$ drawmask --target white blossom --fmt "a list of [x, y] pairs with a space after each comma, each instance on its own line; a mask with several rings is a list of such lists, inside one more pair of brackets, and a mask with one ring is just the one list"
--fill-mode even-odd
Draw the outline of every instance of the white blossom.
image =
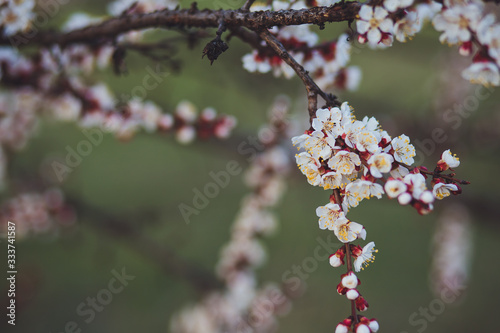
[[459, 158], [452, 154], [449, 148], [448, 150], [444, 151], [441, 156], [441, 160], [449, 167], [451, 168], [455, 168], [459, 166], [460, 164]]
[[482, 8], [477, 2], [465, 5], [458, 5], [447, 8], [439, 14], [435, 16], [432, 22], [436, 30], [443, 32], [439, 38], [442, 43], [447, 43], [451, 45], [457, 44], [461, 42], [466, 42], [471, 40], [471, 34], [470, 29], [475, 30], [482, 16]]
[[351, 174], [356, 170], [354, 169], [362, 163], [358, 155], [354, 153], [343, 150], [338, 152], [337, 152], [335, 156], [331, 158], [328, 162], [328, 166], [333, 169], [340, 173], [346, 175]]
[[457, 191], [458, 189], [457, 185], [453, 184], [438, 183], [436, 184], [435, 184], [432, 191], [435, 198], [441, 200], [450, 195], [450, 191]]
[[331, 203], [326, 204], [328, 205], [318, 207], [316, 210], [316, 214], [319, 218], [319, 225], [320, 229], [325, 230], [323, 229], [334, 230], [336, 226], [335, 222], [339, 219], [345, 219], [344, 212], [340, 209], [339, 205]]
[[357, 29], [359, 34], [364, 35], [366, 34], [367, 41], [371, 47], [380, 47], [385, 45], [382, 42], [383, 37], [382, 33], [391, 34], [393, 30], [393, 21], [389, 17], [389, 13], [384, 8], [379, 6], [373, 7], [369, 5], [363, 5], [358, 14], [360, 18], [357, 21]]
[[394, 157], [397, 162], [401, 162], [407, 165], [411, 165], [415, 162], [413, 158], [416, 154], [414, 146], [410, 142], [409, 136], [402, 135], [393, 139], [391, 143], [392, 147], [394, 150]]
[[335, 138], [343, 133], [342, 132], [340, 122], [342, 115], [340, 109], [335, 107], [331, 109], [320, 109], [316, 111], [316, 118], [313, 119], [312, 125], [315, 130], [318, 131], [324, 130], [328, 134]]
[[338, 218], [334, 223], [334, 232], [337, 237], [341, 242], [345, 243], [353, 241], [358, 238], [365, 239], [366, 235], [366, 231], [362, 225], [356, 222], [350, 221], [344, 217], [342, 218]]
[[421, 30], [422, 26], [421, 20], [420, 20], [416, 11], [410, 11], [401, 19], [396, 22], [394, 26], [394, 35], [399, 42], [406, 42], [406, 38], [411, 38], [417, 33]]
[[481, 84], [485, 86], [489, 86], [491, 85], [496, 86], [500, 86], [500, 73], [497, 64], [490, 62], [484, 62], [476, 62], [472, 64], [466, 69], [462, 73], [462, 77], [472, 83], [477, 84]]
[[296, 155], [296, 162], [300, 169], [303, 174], [307, 177], [308, 181], [311, 185], [316, 186], [321, 185], [323, 181], [322, 178], [321, 172], [319, 171], [320, 165], [319, 161], [316, 158], [305, 152], [300, 153]]
[[362, 269], [363, 269], [363, 265], [367, 266], [369, 263], [373, 262], [375, 258], [373, 253], [375, 253], [379, 251], [375, 249], [375, 242], [371, 242], [369, 243], [363, 247], [362, 252], [359, 256], [355, 259], [354, 264], [355, 271], [358, 272]]
[[404, 182], [399, 180], [391, 179], [386, 182], [384, 188], [385, 186], [385, 191], [386, 193], [389, 198], [395, 198], [406, 191], [407, 190], [407, 186]]
[[385, 153], [378, 153], [380, 154], [375, 154], [370, 157], [367, 162], [369, 166], [370, 174], [376, 178], [381, 178], [383, 173], [387, 173], [391, 171], [392, 165], [394, 159], [392, 155]]

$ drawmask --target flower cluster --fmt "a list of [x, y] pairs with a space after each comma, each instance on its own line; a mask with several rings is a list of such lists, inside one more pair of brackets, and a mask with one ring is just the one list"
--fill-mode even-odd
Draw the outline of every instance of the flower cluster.
[[[330, 256], [329, 262], [332, 267], [338, 267], [345, 264], [346, 260], [348, 269], [347, 273], [341, 275], [341, 281], [337, 286], [337, 292], [341, 295], [345, 295], [347, 299], [353, 303], [357, 311], [362, 312], [366, 311], [369, 305], [365, 298], [360, 293], [357, 288], [362, 283], [353, 271], [352, 268], [357, 272], [364, 269], [363, 265], [367, 266], [369, 263], [374, 261], [374, 253], [379, 252], [375, 248], [374, 242], [370, 242], [362, 248], [358, 245], [349, 244], [345, 244]], [[336, 328], [336, 333], [348, 332], [353, 325], [353, 332], [377, 332], [379, 327], [378, 323], [375, 318], [369, 319], [360, 315], [353, 314], [338, 324]], [[355, 259], [353, 264], [351, 261], [351, 257]]]
[[[351, 46], [347, 34], [343, 34], [335, 41], [319, 43], [319, 36], [306, 25], [299, 26], [287, 26], [279, 28], [276, 27], [270, 30], [290, 53], [311, 75], [320, 88], [325, 89], [334, 88], [344, 90], [357, 90], [361, 77], [361, 71], [357, 66], [346, 67], [350, 60]], [[268, 73], [272, 71], [277, 78], [282, 75], [287, 78], [293, 77], [295, 73], [279, 56], [262, 45], [262, 48], [244, 56], [242, 60], [244, 68], [250, 72]], [[304, 1], [296, 1], [289, 3], [278, 1], [273, 1], [272, 5], [268, 6], [255, 5], [250, 8], [254, 10], [302, 9], [308, 7]]]
[[381, 198], [385, 192], [391, 198], [397, 198], [402, 205], [410, 204], [423, 214], [431, 210], [435, 198], [441, 199], [451, 192], [456, 193], [460, 192], [460, 188], [449, 179], [440, 177], [439, 173], [458, 166], [460, 162], [448, 150], [443, 153], [442, 158], [438, 163], [436, 176], [432, 179], [433, 191], [427, 189], [426, 178], [429, 173], [425, 167], [410, 168], [414, 162], [415, 150], [406, 134], [392, 139], [387, 132], [382, 130], [374, 117], [356, 120], [351, 107], [345, 101], [341, 106], [317, 110], [316, 115], [312, 122], [312, 128], [302, 135], [292, 138], [293, 144], [306, 150], [296, 155], [296, 163], [311, 185], [322, 187], [326, 190], [331, 189], [338, 190], [341, 202], [337, 202], [335, 197], [331, 195], [331, 203], [318, 208], [317, 212], [321, 229], [333, 230], [341, 241], [349, 242], [359, 237], [364, 238], [365, 232], [359, 225], [346, 219], [345, 215], [350, 208], [358, 206], [361, 201], [373, 197]]
[[436, 30], [441, 32], [440, 41], [452, 45], [458, 45], [460, 54], [467, 56], [473, 53], [475, 44], [477, 49], [470, 66], [462, 72], [462, 76], [473, 83], [477, 83], [485, 85], [500, 85], [500, 26], [496, 21], [494, 14], [484, 14], [484, 3], [476, 0], [459, 1], [445, 0], [442, 4], [434, 1], [430, 1], [416, 4], [413, 0], [385, 0], [381, 6], [363, 5], [359, 10], [357, 23], [358, 39], [359, 43], [366, 43], [373, 48], [384, 48], [392, 45], [394, 38], [401, 42], [405, 42], [407, 38], [411, 38], [421, 30], [424, 22], [431, 20]]
[[0, 33], [7, 37], [13, 36], [17, 33], [22, 32], [30, 28], [31, 22], [35, 16], [33, 12], [36, 3], [35, 0], [0, 0]]
[[[278, 285], [270, 284], [258, 288], [254, 270], [266, 260], [266, 253], [258, 238], [268, 235], [275, 230], [277, 222], [270, 209], [278, 203], [285, 189], [284, 180], [290, 169], [290, 160], [285, 149], [280, 146], [280, 142], [287, 131], [286, 115], [288, 110], [288, 102], [278, 97], [271, 111], [269, 125], [260, 131], [267, 135], [260, 135], [260, 147], [264, 150], [254, 158], [244, 178], [247, 185], [253, 191], [242, 200], [241, 207], [232, 228], [231, 238], [221, 251], [221, 256], [216, 268], [218, 276], [223, 280], [226, 288], [223, 293], [213, 293], [197, 305], [184, 310], [174, 317], [171, 323], [171, 331], [175, 333], [206, 333], [227, 331], [232, 332], [242, 331], [263, 332], [271, 332], [276, 326], [276, 315], [287, 313], [290, 307], [290, 300]], [[265, 313], [261, 313], [265, 307]], [[253, 320], [258, 317], [258, 321]]]
[[[112, 133], [122, 139], [130, 139], [139, 129], [150, 133], [157, 132], [173, 132], [180, 143], [191, 143], [195, 138], [206, 139], [213, 137], [221, 139], [227, 138], [237, 123], [233, 116], [218, 116], [214, 109], [206, 108], [198, 115], [195, 107], [190, 102], [179, 102], [174, 114], [164, 113], [159, 106], [150, 101], [144, 101], [138, 97], [117, 99], [104, 84], [86, 85], [78, 75], [82, 70], [87, 74], [92, 72], [97, 64], [100, 68], [107, 65], [111, 56], [110, 47], [99, 48], [93, 53], [87, 53], [85, 49], [79, 50], [78, 45], [63, 52], [58, 49], [40, 51], [39, 57], [27, 58], [10, 49], [0, 49], [0, 68], [6, 68], [0, 77], [5, 83], [13, 79], [20, 87], [7, 94], [0, 94], [0, 112], [6, 115], [0, 122], [0, 127], [6, 129], [0, 133], [0, 142], [7, 141], [22, 147], [31, 133], [37, 118], [35, 114], [43, 112], [60, 121], [77, 121], [81, 127], [100, 127], [103, 131]], [[147, 75], [160, 78], [160, 74], [152, 72]]]
[[484, 3], [475, 0], [463, 1], [457, 1], [445, 0], [442, 12], [434, 17], [433, 24], [436, 30], [441, 31], [440, 42], [452, 45], [458, 45], [460, 54], [466, 56], [471, 55], [474, 51], [474, 45], [477, 45], [477, 50], [469, 67], [462, 72], [462, 76], [473, 83], [496, 86], [500, 85], [500, 24], [496, 23], [496, 19], [494, 14], [484, 15]]
[[356, 23], [358, 34], [358, 41], [363, 44], [366, 43], [372, 48], [385, 48], [391, 46], [395, 37], [399, 42], [405, 42], [407, 38], [411, 38], [421, 30], [424, 22], [433, 18], [436, 13], [442, 8], [441, 4], [431, 1], [425, 3], [414, 4], [414, 0], [385, 0], [381, 6], [362, 5], [358, 14], [359, 18]]
[[[375, 246], [374, 242], [370, 242], [362, 248], [358, 245], [349, 244], [359, 238], [365, 240], [367, 233], [363, 225], [350, 220], [346, 216], [350, 209], [359, 205], [362, 200], [374, 197], [381, 198], [384, 193], [390, 198], [396, 198], [401, 205], [411, 205], [421, 214], [425, 214], [432, 210], [435, 199], [442, 199], [452, 193], [457, 195], [461, 190], [456, 183], [466, 183], [453, 178], [454, 174], [446, 175], [442, 173], [459, 166], [459, 160], [447, 149], [442, 155], [433, 172], [429, 172], [425, 167], [410, 167], [414, 163], [415, 149], [406, 134], [392, 139], [387, 132], [381, 129], [378, 122], [374, 117], [357, 121], [349, 104], [345, 102], [339, 107], [331, 107], [317, 110], [310, 129], [302, 135], [292, 138], [292, 143], [305, 151], [296, 155], [296, 163], [311, 185], [322, 187], [326, 190], [333, 190], [329, 203], [316, 209], [320, 229], [326, 229], [334, 232], [337, 237], [344, 245], [329, 257], [331, 266], [336, 267], [347, 264], [347, 273], [341, 276], [341, 282], [337, 288], [338, 293], [352, 301], [358, 311], [365, 311], [369, 305], [356, 288], [359, 283], [354, 271], [359, 272], [363, 267], [374, 260]], [[375, 321], [360, 317], [355, 313], [338, 325], [337, 332], [346, 332], [352, 324], [356, 332], [374, 332], [379, 328]], [[426, 180], [428, 175], [432, 175], [432, 190], [427, 189]]]
[[185, 144], [190, 143], [197, 138], [206, 139], [213, 137], [220, 139], [228, 138], [236, 123], [236, 119], [231, 116], [218, 116], [214, 108], [205, 108], [198, 114], [195, 106], [190, 102], [182, 101], [178, 104], [173, 115], [168, 113], [163, 113], [160, 107], [149, 101], [144, 102], [137, 98], [132, 99], [115, 111], [112, 104], [108, 110], [106, 101], [111, 99], [105, 86], [95, 86], [85, 91], [85, 96], [99, 106], [95, 109], [85, 111], [80, 121], [81, 127], [99, 127], [105, 132], [114, 133], [119, 139], [129, 139], [140, 129], [150, 133], [155, 132], [174, 132], [178, 142]]
[[21, 194], [4, 202], [0, 208], [0, 230], [6, 233], [7, 227], [7, 221], [16, 221], [16, 236], [20, 239], [32, 235], [52, 232], [56, 232], [62, 227], [67, 227], [75, 223], [75, 212], [65, 202], [64, 195], [60, 189], [49, 189], [41, 193], [35, 193], [33, 192]]

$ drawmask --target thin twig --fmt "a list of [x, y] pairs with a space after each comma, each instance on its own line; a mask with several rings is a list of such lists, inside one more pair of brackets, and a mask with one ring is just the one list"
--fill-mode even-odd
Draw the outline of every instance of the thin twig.
[[317, 109], [317, 95], [321, 96], [328, 104], [334, 105], [335, 101], [328, 95], [322, 91], [312, 79], [309, 74], [288, 52], [277, 38], [266, 29], [258, 32], [259, 36], [276, 52], [276, 54], [292, 68], [304, 83], [307, 92], [309, 116], [311, 120], [315, 117], [315, 113]]
[[[448, 175], [444, 175], [436, 172], [428, 171], [419, 168], [419, 172], [422, 173], [433, 176], [433, 178], [443, 178], [462, 185], [469, 185], [470, 183], [469, 181], [457, 179], [453, 177]], [[415, 168], [410, 167], [404, 164], [405, 163], [398, 162], [399, 165], [404, 167], [410, 171], [410, 172], [414, 170]]]
[[[352, 261], [350, 247], [349, 243], [347, 243], [343, 246], [345, 246], [346, 259], [347, 269], [347, 273], [351, 272], [353, 271], [352, 266]], [[351, 300], [351, 313], [354, 321], [354, 325], [356, 325], [358, 321], [356, 309], [355, 300]]]

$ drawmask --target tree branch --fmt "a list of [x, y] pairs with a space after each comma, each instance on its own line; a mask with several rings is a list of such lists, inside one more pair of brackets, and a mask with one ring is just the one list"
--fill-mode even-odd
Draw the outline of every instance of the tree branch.
[[58, 45], [63, 47], [71, 44], [82, 43], [95, 45], [101, 43], [103, 39], [112, 39], [119, 35], [130, 31], [151, 28], [187, 28], [191, 27], [202, 28], [218, 28], [220, 21], [224, 22], [227, 28], [244, 27], [254, 30], [269, 28], [274, 26], [311, 24], [320, 25], [329, 22], [349, 21], [355, 19], [361, 5], [357, 2], [349, 2], [342, 6], [338, 5], [331, 7], [314, 7], [309, 9], [249, 12], [242, 9], [234, 10], [213, 10], [205, 9], [200, 11], [195, 6], [189, 9], [171, 10], [164, 10], [143, 14], [136, 14], [112, 18], [99, 24], [93, 25], [65, 33], [46, 31], [38, 33], [35, 38], [19, 34], [10, 38], [0, 37], [0, 45], [6, 45], [13, 44], [19, 47], [29, 45]]

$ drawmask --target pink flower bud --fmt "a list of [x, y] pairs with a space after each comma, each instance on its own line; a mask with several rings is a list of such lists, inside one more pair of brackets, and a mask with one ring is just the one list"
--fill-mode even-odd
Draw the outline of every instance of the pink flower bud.
[[358, 311], [362, 312], [367, 310], [369, 306], [367, 302], [364, 298], [365, 297], [359, 296], [355, 301], [356, 307]]

